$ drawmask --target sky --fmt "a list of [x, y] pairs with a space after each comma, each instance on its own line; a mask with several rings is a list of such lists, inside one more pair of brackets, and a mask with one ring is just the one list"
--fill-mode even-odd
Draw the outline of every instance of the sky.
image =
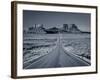
[[31, 27], [35, 24], [43, 24], [45, 28], [55, 27], [59, 27], [59, 28], [63, 26], [63, 24], [76, 24], [78, 28], [82, 31], [86, 31], [90, 32], [90, 28], [91, 24], [90, 26], [91, 22], [90, 24], [91, 16], [91, 14], [87, 13], [77, 13], [63, 12], [58, 12], [44, 11], [35, 11], [31, 10], [33, 11], [29, 10], [23, 10], [23, 25], [24, 29], [25, 29], [29, 27]]

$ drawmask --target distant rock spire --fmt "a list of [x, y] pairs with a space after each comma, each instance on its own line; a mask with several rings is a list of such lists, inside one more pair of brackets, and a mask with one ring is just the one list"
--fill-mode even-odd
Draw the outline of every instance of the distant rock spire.
[[40, 34], [41, 33], [46, 33], [44, 30], [43, 24], [35, 24], [31, 27], [29, 27], [28, 33]]
[[58, 32], [63, 33], [81, 33], [82, 32], [78, 27], [76, 24], [63, 24], [62, 27], [58, 28], [56, 27], [58, 26], [49, 28], [48, 29], [44, 28], [44, 25], [42, 24], [34, 24], [33, 26], [28, 28], [28, 33], [40, 34], [44, 34], [47, 33], [51, 34], [60, 33]]

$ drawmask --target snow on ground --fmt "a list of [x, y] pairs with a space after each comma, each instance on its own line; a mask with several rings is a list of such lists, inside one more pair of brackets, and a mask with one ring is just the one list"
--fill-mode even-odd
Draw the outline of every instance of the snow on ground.
[[27, 36], [29, 35], [25, 36], [24, 34], [23, 43], [23, 68], [28, 65], [32, 63], [37, 59], [50, 53], [57, 45], [57, 40], [59, 37], [60, 35], [61, 39], [60, 41], [61, 41], [64, 48], [67, 52], [72, 53], [81, 58], [83, 58], [83, 59], [88, 61], [89, 63], [91, 59], [91, 52], [90, 45], [91, 47], [90, 42], [91, 44], [90, 39], [90, 35], [78, 34], [61, 34], [63, 35], [55, 34], [36, 34]]
[[63, 40], [64, 42], [63, 41], [64, 48], [68, 53], [72, 53], [78, 56], [86, 61], [90, 63], [91, 58], [91, 54], [90, 43], [90, 38], [81, 38], [79, 39], [67, 39]]
[[55, 38], [47, 38], [36, 36], [38, 37], [34, 36], [36, 37], [24, 37], [23, 48], [23, 68], [28, 65], [35, 61], [37, 59], [41, 57], [47, 55], [45, 54], [49, 54], [54, 48], [55, 50], [57, 39]]

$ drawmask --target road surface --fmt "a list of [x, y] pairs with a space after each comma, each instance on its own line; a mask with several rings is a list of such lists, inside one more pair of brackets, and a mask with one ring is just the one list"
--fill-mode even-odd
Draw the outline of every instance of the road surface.
[[59, 33], [59, 37], [57, 41], [57, 45], [55, 49], [49, 53], [41, 57], [34, 61], [32, 62], [34, 63], [32, 63], [24, 68], [24, 69], [28, 69], [41, 68], [49, 68], [64, 67], [68, 67], [83, 66], [88, 66], [89, 64], [83, 60], [75, 56], [74, 56], [71, 54], [65, 51], [63, 47], [62, 46], [61, 40], [61, 36]]

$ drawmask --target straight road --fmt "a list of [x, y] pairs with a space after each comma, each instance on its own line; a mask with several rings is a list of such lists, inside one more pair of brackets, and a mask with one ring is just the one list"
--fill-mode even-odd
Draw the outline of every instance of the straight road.
[[86, 62], [75, 56], [74, 56], [71, 54], [67, 52], [63, 49], [61, 41], [61, 37], [60, 36], [62, 35], [59, 34], [59, 37], [57, 42], [57, 46], [54, 50], [53, 48], [53, 51], [52, 51], [46, 55], [37, 59], [36, 61], [32, 61], [34, 62], [29, 65], [25, 67], [25, 69], [29, 69], [40, 68], [49, 68], [64, 67], [69, 67], [82, 66], [86, 66], [90, 65]]

